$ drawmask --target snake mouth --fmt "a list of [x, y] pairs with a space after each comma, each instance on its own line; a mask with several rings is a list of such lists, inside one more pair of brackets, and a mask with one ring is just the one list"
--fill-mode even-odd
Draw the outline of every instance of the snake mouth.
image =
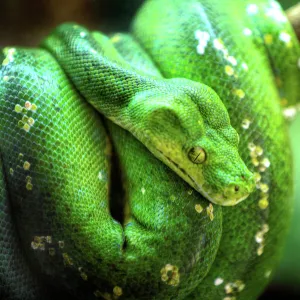
[[[199, 190], [195, 187], [199, 186], [195, 180], [186, 172], [184, 168], [183, 168], [178, 164], [175, 162], [169, 157], [165, 155], [162, 151], [158, 150], [162, 156], [168, 160], [176, 169], [176, 170], [181, 172], [183, 175], [183, 177], [186, 176], [189, 178], [191, 186], [192, 185], [197, 191]], [[201, 192], [200, 190], [199, 192]]]
[[[250, 194], [250, 191], [249, 193], [244, 195], [245, 196], [234, 198], [230, 198], [226, 197], [223, 193], [222, 195], [223, 197], [218, 199], [218, 200], [215, 201], [216, 204], [219, 204], [223, 206], [234, 206], [239, 203], [246, 199]], [[222, 199], [222, 202], [220, 203], [217, 201], [220, 199]]]
[[[177, 172], [181, 172], [183, 176], [187, 176], [190, 182], [189, 183], [191, 186], [205, 198], [211, 202], [215, 203], [216, 204], [225, 205], [221, 202], [219, 203], [215, 201], [214, 197], [210, 196], [213, 194], [213, 195], [217, 195], [215, 194], [207, 192], [203, 189], [203, 186], [198, 183], [197, 182], [196, 180], [185, 171], [185, 169], [180, 166], [169, 157], [165, 155], [162, 151], [158, 150], [163, 157], [165, 158], [176, 168]], [[230, 204], [233, 205], [235, 204]]]
[[[252, 190], [245, 187], [237, 190], [235, 194], [236, 195], [230, 195], [230, 197], [227, 193], [228, 190], [232, 190], [232, 188], [236, 189], [236, 185], [232, 184], [228, 185], [224, 190], [222, 193], [215, 193], [210, 191], [206, 191], [203, 187], [202, 185], [196, 184], [196, 190], [203, 195], [206, 199], [215, 204], [223, 206], [234, 206], [244, 200], [251, 194]], [[191, 177], [191, 178], [195, 184], [195, 180]]]
[[169, 157], [165, 155], [162, 151], [158, 150], [163, 157], [168, 160], [168, 162], [174, 167], [170, 169], [172, 169], [178, 173], [181, 173], [182, 177], [188, 178], [186, 181], [198, 192], [205, 198], [209, 201], [215, 204], [223, 206], [233, 206], [239, 203], [244, 200], [249, 196], [251, 192], [246, 188], [241, 189], [232, 195], [227, 195], [228, 191], [237, 186], [233, 184], [228, 185], [226, 189], [220, 193], [216, 193], [211, 191], [205, 190], [201, 184], [197, 183], [197, 181], [189, 174], [179, 164], [175, 162]]

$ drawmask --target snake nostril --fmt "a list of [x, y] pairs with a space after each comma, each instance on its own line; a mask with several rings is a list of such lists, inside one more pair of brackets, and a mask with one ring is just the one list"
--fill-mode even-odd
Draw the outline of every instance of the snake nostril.
[[235, 192], [238, 192], [239, 190], [239, 186], [236, 185], [234, 188]]

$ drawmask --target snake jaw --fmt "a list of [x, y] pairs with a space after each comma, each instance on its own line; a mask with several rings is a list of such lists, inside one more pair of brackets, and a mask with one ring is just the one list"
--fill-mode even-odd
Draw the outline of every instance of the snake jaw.
[[178, 163], [165, 154], [163, 151], [157, 149], [152, 153], [154, 154], [174, 171], [182, 178], [192, 187], [204, 197], [211, 202], [218, 205], [225, 206], [233, 206], [241, 202], [247, 198], [253, 191], [255, 186], [254, 175], [245, 167], [244, 175], [242, 176], [242, 180], [233, 180], [226, 185], [223, 189], [215, 187], [209, 184], [205, 181], [205, 177], [201, 169], [197, 168], [197, 171], [193, 172], [197, 174], [197, 178], [191, 175], [191, 171], [189, 172]]
[[214, 192], [213, 187], [205, 183], [202, 185], [197, 183], [197, 182], [192, 176], [188, 176], [191, 178], [191, 185], [208, 200], [213, 203], [218, 205], [225, 206], [232, 206], [236, 205], [246, 199], [253, 192], [255, 185], [254, 177], [252, 173], [248, 172], [248, 181], [244, 184], [236, 183], [232, 182], [225, 187], [222, 192]]
[[206, 199], [215, 204], [223, 206], [232, 206], [236, 205], [244, 200], [249, 196], [251, 192], [249, 192], [240, 197], [233, 198], [229, 198], [224, 195], [224, 193], [220, 194], [217, 194], [205, 192], [205, 191], [198, 188], [197, 191], [203, 195]]

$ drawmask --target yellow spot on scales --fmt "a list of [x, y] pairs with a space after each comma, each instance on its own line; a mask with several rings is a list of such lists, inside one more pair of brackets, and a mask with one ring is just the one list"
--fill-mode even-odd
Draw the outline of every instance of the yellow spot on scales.
[[273, 42], [273, 36], [270, 34], [265, 34], [264, 37], [264, 43], [267, 45], [271, 45]]
[[104, 176], [103, 171], [99, 171], [98, 176], [98, 178], [101, 182], [104, 178]]
[[257, 158], [256, 157], [252, 157], [251, 160], [252, 164], [256, 167], [259, 166], [259, 162]]
[[14, 108], [15, 112], [20, 113], [22, 112], [22, 106], [18, 104], [15, 105], [15, 110]]
[[73, 265], [73, 262], [69, 255], [66, 253], [62, 253], [63, 258], [64, 262], [64, 263], [66, 266], [70, 266]]
[[298, 105], [290, 107], [285, 108], [283, 111], [283, 115], [285, 118], [286, 119], [291, 121], [292, 120], [296, 117], [298, 111], [300, 111], [300, 106], [298, 103]]
[[232, 76], [234, 74], [234, 70], [231, 66], [227, 65], [225, 67], [225, 72], [228, 76]]
[[269, 204], [268, 200], [267, 198], [263, 198], [259, 200], [258, 204], [259, 208], [263, 210], [267, 208]]
[[261, 156], [263, 154], [263, 150], [262, 147], [258, 146], [256, 146], [254, 150], [254, 154], [257, 156]]
[[209, 217], [212, 222], [214, 218], [213, 209], [213, 205], [210, 203], [208, 207], [206, 208], [207, 214]]
[[25, 170], [29, 170], [31, 165], [28, 161], [25, 161], [23, 165], [23, 169]]
[[289, 44], [291, 43], [291, 38], [290, 34], [286, 33], [288, 32], [283, 31], [281, 33], [280, 31], [279, 38], [280, 40], [288, 45]]
[[265, 15], [270, 18], [271, 18], [278, 23], [280, 22], [283, 23], [287, 22], [287, 18], [286, 17], [283, 13], [281, 9], [281, 7], [277, 2], [273, 1], [269, 3], [270, 7], [266, 8], [266, 12]]
[[32, 106], [31, 102], [27, 101], [26, 100], [24, 107], [28, 110], [30, 110]]
[[31, 248], [34, 250], [39, 250], [44, 251], [46, 247], [47, 237], [45, 236], [34, 236], [33, 241], [31, 243]]
[[118, 297], [120, 297], [123, 293], [122, 288], [118, 286], [115, 286], [113, 289], [113, 294]]
[[26, 123], [26, 124], [23, 125], [23, 129], [27, 132], [29, 132], [30, 128], [30, 125]]
[[273, 271], [269, 270], [265, 272], [265, 275], [264, 273], [265, 278], [269, 278], [272, 272]]
[[195, 209], [197, 213], [201, 213], [203, 211], [203, 207], [199, 204], [196, 204], [195, 207]]
[[255, 4], [248, 4], [246, 8], [247, 13], [251, 15], [254, 15], [258, 13], [258, 6]]
[[256, 172], [254, 174], [254, 179], [257, 184], [261, 179], [261, 177], [260, 173]]
[[170, 264], [166, 264], [161, 270], [160, 272], [161, 274], [161, 280], [167, 284], [172, 286], [176, 286], [178, 285], [180, 280], [180, 276], [179, 271], [177, 266], [174, 266]]
[[2, 66], [5, 66], [9, 64], [10, 62], [9, 58], [5, 58], [2, 63]]
[[193, 194], [193, 190], [191, 189], [190, 189], [187, 191], [188, 195], [192, 195]]
[[35, 112], [37, 109], [37, 105], [33, 103], [32, 103], [31, 107], [31, 111]]
[[35, 121], [32, 117], [29, 117], [27, 121], [28, 125], [31, 127], [34, 125]]
[[63, 249], [65, 244], [64, 241], [58, 241], [58, 245], [60, 249]]
[[96, 298], [101, 298], [106, 300], [110, 300], [117, 299], [121, 296], [123, 295], [123, 291], [121, 287], [117, 286], [116, 285], [113, 289], [112, 294], [111, 294], [107, 292], [102, 293], [102, 292], [98, 290], [94, 291], [94, 294]]
[[249, 70], [248, 65], [244, 62], [243, 61], [242, 65], [241, 65], [244, 70], [247, 71]]
[[225, 59], [229, 62], [234, 66], [238, 65], [237, 64], [237, 59], [236, 61], [235, 57], [231, 56], [225, 56]]
[[251, 121], [249, 119], [245, 119], [243, 120], [241, 125], [244, 130], [245, 128], [245, 130], [249, 128], [251, 124]]
[[83, 280], [86, 281], [88, 280], [88, 277], [86, 273], [85, 272], [81, 272], [80, 275]]
[[257, 255], [260, 256], [263, 254], [264, 246], [262, 243], [261, 246], [260, 244], [257, 250]]
[[26, 189], [30, 191], [33, 189], [32, 178], [31, 176], [26, 176], [26, 180], [25, 178], [26, 184]]
[[15, 52], [15, 48], [5, 48], [4, 47], [3, 52], [6, 56], [3, 61], [2, 64], [2, 66], [7, 66], [9, 63], [14, 61], [14, 59], [13, 55]]
[[121, 35], [120, 34], [116, 34], [111, 38], [111, 42], [114, 43], [116, 43], [120, 41], [121, 39]]
[[217, 38], [219, 39], [214, 39], [213, 41], [213, 45], [215, 49], [220, 50], [221, 50], [225, 49], [224, 44], [222, 40], [223, 39]]
[[267, 168], [269, 168], [271, 163], [270, 163], [269, 159], [265, 157], [266, 158], [263, 158], [260, 162], [259, 168], [260, 172], [264, 172]]
[[[224, 289], [226, 294], [235, 294], [242, 291], [245, 287], [245, 283], [241, 280], [237, 280], [234, 282], [230, 282], [225, 285]], [[232, 295], [231, 297], [233, 297]]]
[[3, 47], [3, 51], [4, 55], [7, 55], [5, 56], [9, 55], [9, 56], [13, 55], [16, 51], [16, 49], [14, 48], [5, 47], [4, 49]]
[[252, 34], [252, 33], [251, 29], [247, 28], [244, 28], [243, 30], [243, 34], [247, 36], [253, 35]]
[[208, 32], [199, 30], [196, 30], [194, 34], [195, 39], [198, 40], [197, 51], [198, 54], [203, 55], [208, 44], [208, 42], [210, 38], [210, 34]]
[[245, 96], [245, 92], [241, 89], [233, 89], [233, 94], [240, 98], [241, 99], [243, 99]]
[[222, 278], [219, 277], [214, 280], [214, 285], [217, 286], [221, 285], [224, 281]]
[[31, 182], [27, 182], [26, 185], [26, 189], [30, 191], [33, 189], [33, 186]]
[[259, 245], [257, 249], [257, 255], [259, 256], [263, 254], [263, 252], [265, 244], [265, 235], [269, 230], [269, 226], [267, 224], [263, 224], [262, 227], [262, 229], [256, 233], [255, 238], [256, 243], [260, 244]]
[[80, 32], [80, 37], [85, 38], [86, 37], [86, 33], [84, 32]]
[[258, 188], [259, 189], [264, 193], [267, 193], [269, 190], [269, 186], [267, 184], [263, 183], [259, 183]]

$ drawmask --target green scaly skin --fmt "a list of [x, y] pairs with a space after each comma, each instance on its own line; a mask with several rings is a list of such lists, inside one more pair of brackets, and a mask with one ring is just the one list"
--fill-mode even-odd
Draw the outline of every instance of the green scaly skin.
[[[2, 173], [0, 179], [0, 294], [13, 299], [45, 299], [44, 286], [60, 287], [80, 299], [255, 299], [267, 284], [276, 265], [287, 228], [291, 208], [292, 180], [290, 146], [281, 106], [294, 107], [299, 101], [299, 67], [300, 47], [282, 12], [275, 2], [259, 1], [229, 1], [222, 4], [218, 1], [182, 0], [149, 0], [134, 20], [131, 34], [116, 34], [109, 38], [98, 32], [92, 33], [79, 25], [67, 24], [60, 26], [44, 41], [39, 49], [5, 48], [0, 55], [2, 66], [0, 73], [0, 153]], [[124, 213], [118, 220], [111, 215], [115, 207]]]
[[[238, 142], [238, 136], [235, 130], [231, 127], [228, 114], [219, 97], [207, 86], [183, 79], [172, 79], [166, 80], [162, 78], [154, 79], [141, 75], [122, 59], [107, 39], [99, 33], [91, 34], [85, 29], [76, 25], [65, 24], [57, 28], [51, 36], [46, 39], [43, 46], [50, 51], [59, 62], [66, 73], [72, 78], [76, 87], [92, 106], [114, 122], [129, 131], [138, 139], [158, 158], [172, 169], [188, 183], [212, 202], [224, 205], [234, 205], [245, 199], [254, 188], [254, 179], [240, 158], [237, 150]], [[191, 161], [188, 154], [190, 150], [198, 147], [204, 148], [206, 158], [204, 162], [198, 164]], [[225, 163], [226, 158], [231, 160]]]

